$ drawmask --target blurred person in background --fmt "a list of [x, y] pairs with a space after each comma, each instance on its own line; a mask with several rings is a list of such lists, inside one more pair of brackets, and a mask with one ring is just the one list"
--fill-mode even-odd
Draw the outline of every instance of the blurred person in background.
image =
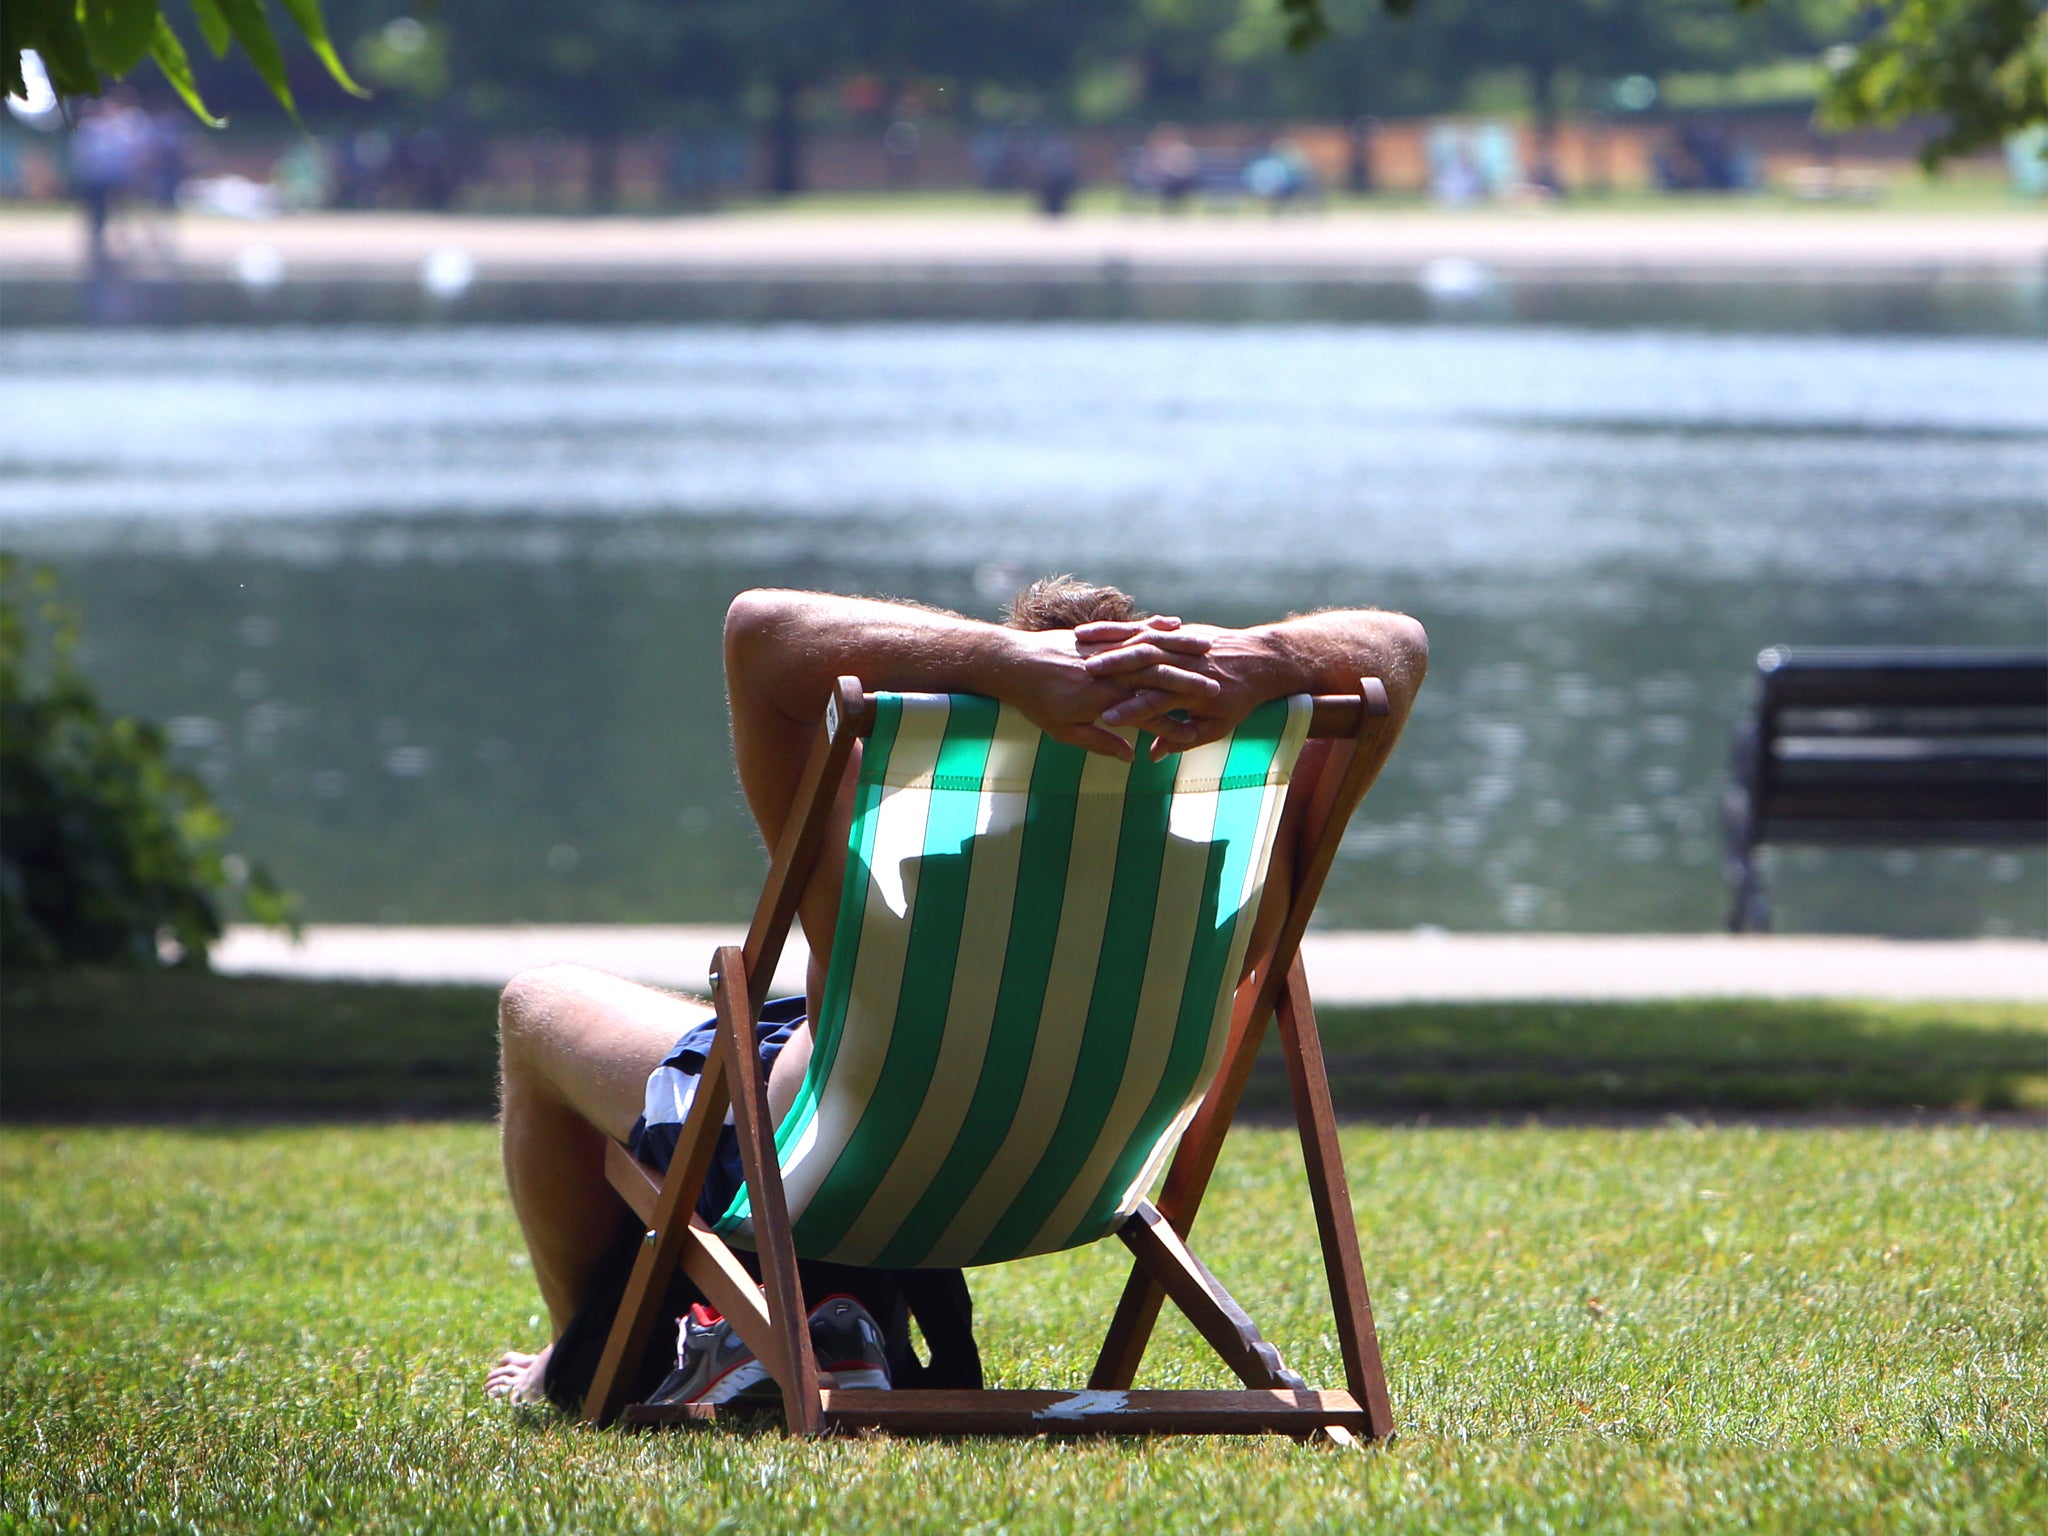
[[1249, 162], [1244, 173], [1246, 189], [1276, 213], [1311, 203], [1319, 197], [1321, 189], [1312, 165], [1298, 141], [1284, 138], [1271, 143]]
[[454, 202], [460, 181], [454, 153], [446, 135], [436, 128], [429, 127], [418, 130], [405, 138], [399, 147], [397, 159], [411, 206], [438, 212], [447, 212]]
[[145, 135], [137, 177], [138, 209], [144, 213], [139, 232], [154, 261], [169, 266], [175, 259], [175, 226], [179, 193], [189, 172], [189, 154], [186, 133], [187, 114], [182, 108], [174, 107], [144, 115]]
[[336, 174], [336, 206], [354, 209], [375, 208], [381, 204], [387, 175], [393, 161], [393, 147], [389, 136], [380, 130], [368, 129], [345, 139], [337, 155]]
[[1165, 122], [1154, 129], [1139, 155], [1134, 179], [1137, 190], [1157, 195], [1163, 210], [1176, 211], [1184, 207], [1200, 184], [1201, 160], [1198, 152], [1177, 125]]
[[1079, 162], [1073, 144], [1064, 134], [1046, 133], [1037, 146], [1034, 158], [1035, 181], [1039, 210], [1046, 217], [1055, 219], [1065, 216], [1080, 180]]
[[84, 104], [72, 134], [70, 161], [71, 188], [85, 215], [90, 275], [97, 280], [110, 274], [113, 263], [109, 227], [120, 199], [138, 188], [153, 150], [152, 126], [130, 90], [118, 87], [101, 99]]
[[308, 209], [326, 207], [334, 195], [334, 177], [329, 152], [320, 142], [309, 137], [299, 140], [281, 155], [273, 168], [271, 181], [284, 205], [292, 209]]

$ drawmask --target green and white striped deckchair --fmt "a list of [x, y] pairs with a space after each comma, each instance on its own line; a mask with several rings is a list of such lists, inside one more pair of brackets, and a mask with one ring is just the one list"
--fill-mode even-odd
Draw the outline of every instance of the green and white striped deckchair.
[[[841, 679], [745, 948], [721, 949], [713, 972], [720, 1031], [666, 1180], [614, 1152], [613, 1181], [648, 1221], [649, 1235], [585, 1411], [606, 1421], [677, 1264], [722, 1308], [781, 1385], [790, 1429], [1074, 1431], [1175, 1429], [1383, 1435], [1391, 1426], [1319, 1054], [1295, 948], [1345, 821], [1384, 757], [1385, 691], [1368, 679], [1357, 697], [1277, 699], [1252, 712], [1227, 739], [1153, 763], [1141, 746], [1133, 764], [1052, 741], [1011, 706], [971, 695], [877, 694]], [[1139, 1263], [1088, 1393], [820, 1391], [809, 1347], [795, 1258], [901, 1269], [982, 1265], [1077, 1246], [1115, 1233], [1132, 1246]], [[1348, 1392], [1308, 1392], [1183, 1243], [1266, 1020], [1278, 1006], [1347, 1368]], [[814, 865], [857, 738], [862, 739], [838, 921], [806, 1076], [781, 1126], [771, 1130], [752, 1032], [805, 879]], [[1248, 1385], [1243, 1393], [1129, 1392], [1162, 1293], [1171, 1295]], [[729, 1101], [748, 1181], [719, 1219], [707, 1225], [690, 1214]], [[1294, 768], [1310, 736], [1346, 738], [1314, 782], [1319, 794], [1295, 793]], [[1266, 891], [1282, 826], [1301, 856], [1284, 890]], [[756, 1249], [766, 1289], [758, 1292], [727, 1245]], [[633, 1408], [635, 1422], [715, 1413]], [[1170, 1157], [1177, 1159], [1158, 1206], [1145, 1199]], [[1254, 930], [1275, 936], [1252, 955]]]

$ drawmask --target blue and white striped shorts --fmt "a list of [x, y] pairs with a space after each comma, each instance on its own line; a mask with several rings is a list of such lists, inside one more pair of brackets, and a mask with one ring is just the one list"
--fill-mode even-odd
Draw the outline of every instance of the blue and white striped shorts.
[[[639, 1160], [665, 1172], [673, 1156], [716, 1035], [715, 1016], [688, 1031], [647, 1079], [643, 1112], [628, 1135], [627, 1149]], [[696, 1209], [710, 1223], [722, 1216], [745, 1180], [731, 1114], [728, 1110]], [[763, 1072], [768, 1073], [793, 1033], [806, 1022], [806, 1000], [802, 995], [769, 1000], [756, 1024], [756, 1045]]]

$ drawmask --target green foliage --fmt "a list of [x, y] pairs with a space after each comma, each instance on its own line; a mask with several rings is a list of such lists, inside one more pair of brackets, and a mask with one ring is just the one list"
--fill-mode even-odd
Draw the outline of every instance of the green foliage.
[[1910, 115], [1937, 115], [1945, 121], [1944, 131], [1923, 149], [1922, 160], [1930, 169], [1945, 158], [1996, 146], [2010, 134], [2048, 121], [2048, 6], [2041, 0], [1879, 0], [1886, 23], [1858, 47], [1830, 77], [1822, 94], [1822, 120], [1832, 126], [1894, 123]]
[[[1995, 146], [2012, 134], [2048, 122], [2048, 0], [1875, 0], [1876, 27], [1828, 77], [1821, 94], [1819, 119], [1833, 128], [1894, 124], [1908, 116], [1936, 115], [1946, 126], [1922, 153], [1929, 170], [1948, 158]], [[1698, 17], [1687, 18], [1685, 4], [1626, 6], [1599, 0], [1525, 0], [1475, 11], [1464, 54], [1531, 65], [1599, 66], [1600, 55], [1662, 34], [1681, 44], [1699, 32]], [[1287, 43], [1299, 52], [1336, 37], [1330, 18], [1347, 0], [1276, 0], [1287, 21]], [[1809, 22], [1810, 0], [1734, 0], [1735, 10], [1769, 15], [1797, 33]], [[1421, 0], [1417, 14], [1463, 9], [1459, 0]], [[1381, 0], [1388, 11], [1407, 12], [1418, 0]], [[1636, 12], [1655, 13], [1653, 26], [1643, 26]]]
[[[111, 81], [125, 77], [146, 57], [151, 58], [191, 110], [210, 125], [219, 127], [200, 95], [183, 43], [157, 0], [8, 0], [0, 9], [0, 89], [11, 95], [23, 94], [22, 51], [36, 51], [56, 92], [70, 96], [98, 96]], [[194, 19], [213, 56], [221, 59], [237, 43], [286, 111], [297, 115], [281, 49], [263, 0], [190, 0]], [[284, 9], [301, 36], [335, 81], [355, 95], [366, 95], [350, 78], [331, 42], [318, 0], [283, 0]]]
[[430, 27], [409, 16], [397, 18], [366, 35], [354, 49], [360, 70], [379, 86], [429, 100], [443, 96], [449, 83], [447, 30], [443, 27]]
[[0, 555], [0, 947], [9, 968], [84, 963], [156, 966], [166, 953], [183, 964], [204, 967], [208, 948], [221, 932], [219, 897], [236, 889], [257, 921], [289, 924], [295, 903], [261, 870], [222, 854], [227, 824], [201, 782], [171, 764], [162, 732], [150, 724], [105, 712], [74, 661], [79, 625], [76, 613], [58, 599], [50, 572], [25, 570], [13, 557]]
[[[1291, 51], [1302, 53], [1335, 35], [1323, 8], [1323, 0], [1278, 0], [1279, 10], [1285, 21], [1287, 44]], [[1378, 0], [1382, 9], [1390, 15], [1407, 15], [1415, 9], [1418, 0]]]

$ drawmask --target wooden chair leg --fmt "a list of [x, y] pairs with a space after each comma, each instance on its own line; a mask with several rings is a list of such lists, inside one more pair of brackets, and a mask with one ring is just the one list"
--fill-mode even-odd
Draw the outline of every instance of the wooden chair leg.
[[1264, 1339], [1243, 1308], [1190, 1251], [1165, 1218], [1148, 1201], [1118, 1231], [1139, 1262], [1247, 1386], [1299, 1390], [1306, 1388], [1301, 1377], [1286, 1367], [1275, 1345]]
[[[692, 1215], [683, 1228], [680, 1268], [778, 1379], [783, 1369], [780, 1338], [767, 1311], [758, 1281], [744, 1268], [729, 1246], [709, 1229], [700, 1216]], [[656, 1207], [663, 1188], [662, 1174], [636, 1160], [623, 1148], [614, 1143], [608, 1150], [607, 1173], [609, 1181], [652, 1231], [657, 1229]]]
[[[1233, 1000], [1233, 1011], [1220, 1074], [1188, 1128], [1170, 1164], [1157, 1208], [1179, 1235], [1189, 1233], [1212, 1174], [1270, 1017], [1255, 1010], [1263, 976], [1256, 972], [1241, 983]], [[1119, 1301], [1090, 1380], [1091, 1389], [1128, 1390], [1135, 1378], [1166, 1292], [1142, 1264], [1135, 1265]]]
[[[773, 1122], [754, 1038], [754, 1009], [743, 950], [733, 945], [718, 950], [712, 980], [713, 1001], [719, 1021], [718, 1044], [731, 1078], [734, 1121], [751, 1204], [755, 1245], [776, 1346], [773, 1356], [765, 1356], [781, 1390], [787, 1426], [791, 1434], [814, 1435], [823, 1432], [823, 1403], [815, 1358], [809, 1344], [808, 1316], [801, 1290], [791, 1228], [774, 1141]], [[788, 1368], [775, 1372], [774, 1365], [785, 1362]]]
[[[823, 846], [829, 815], [867, 707], [857, 680], [842, 677], [799, 786], [795, 814], [779, 843], [744, 950], [722, 947], [713, 960], [714, 1000], [720, 1028], [667, 1176], [662, 1181], [648, 1225], [648, 1244], [638, 1258], [584, 1408], [586, 1420], [606, 1424], [616, 1417], [678, 1263], [725, 1314], [784, 1389], [786, 1415], [793, 1432], [815, 1433], [822, 1421], [817, 1377], [796, 1270], [753, 1026], [804, 886]], [[751, 1191], [769, 1303], [764, 1321], [758, 1292], [733, 1280], [738, 1263], [720, 1240], [693, 1224], [695, 1208], [728, 1106], [733, 1108], [743, 1165]], [[623, 1169], [626, 1196], [637, 1211], [647, 1196], [640, 1176]], [[732, 978], [732, 988], [717, 985], [720, 976]]]
[[1367, 1409], [1374, 1440], [1391, 1434], [1393, 1424], [1383, 1365], [1365, 1281], [1355, 1219], [1349, 1197], [1326, 1068], [1308, 994], [1305, 972], [1298, 955], [1292, 964], [1276, 1010], [1282, 1052], [1288, 1072], [1346, 1377], [1351, 1394]]
[[[726, 1061], [715, 1051], [706, 1063], [668, 1171], [650, 1212], [643, 1212], [650, 1240], [638, 1256], [584, 1404], [583, 1418], [602, 1425], [618, 1417], [631, 1384], [633, 1363], [641, 1358], [676, 1266], [683, 1258], [690, 1218], [707, 1174], [729, 1100]], [[642, 1211], [642, 1206], [627, 1194], [628, 1203]]]

